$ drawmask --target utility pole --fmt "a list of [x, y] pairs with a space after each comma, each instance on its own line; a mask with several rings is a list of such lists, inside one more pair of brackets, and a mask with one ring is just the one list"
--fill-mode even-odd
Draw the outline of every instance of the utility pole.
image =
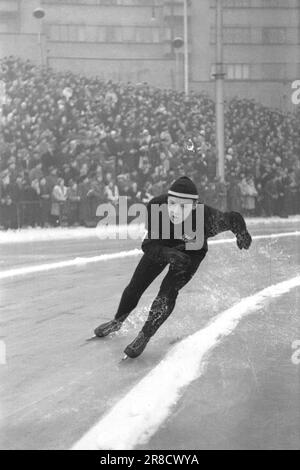
[[175, 54], [175, 65], [176, 85], [176, 91], [180, 91], [181, 88], [180, 83], [180, 75], [181, 77], [180, 68], [180, 56], [179, 49], [181, 49], [184, 43], [184, 39], [182, 37], [178, 36], [177, 35], [172, 42], [172, 46]]
[[216, 70], [215, 74], [216, 86], [216, 130], [217, 152], [217, 176], [220, 178], [221, 182], [225, 182], [225, 169], [224, 158], [225, 154], [224, 131], [224, 79], [225, 77], [223, 59], [223, 15], [222, 0], [216, 0]]
[[188, 35], [189, 37], [188, 30], [188, 0], [183, 0], [184, 4], [184, 89], [186, 96], [189, 92], [189, 52]]
[[44, 56], [42, 38], [42, 21], [45, 16], [45, 11], [41, 8], [37, 8], [33, 11], [33, 15], [35, 19], [36, 18], [38, 22], [38, 44], [40, 55], [40, 62], [41, 66], [45, 65], [44, 62]]

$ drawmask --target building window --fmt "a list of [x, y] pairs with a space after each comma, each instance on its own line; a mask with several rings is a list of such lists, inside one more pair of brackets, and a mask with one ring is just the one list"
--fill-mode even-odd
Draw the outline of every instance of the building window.
[[232, 7], [236, 8], [247, 7], [249, 6], [250, 2], [249, 0], [225, 0], [225, 7], [232, 8]]
[[[291, 27], [283, 28], [277, 27], [273, 28], [269, 27], [262, 28], [254, 27], [240, 27], [233, 26], [229, 27], [224, 27], [223, 32], [223, 40], [224, 44], [259, 44], [264, 45], [281, 44], [285, 44], [289, 43], [298, 44], [299, 40], [297, 36], [297, 28]], [[215, 28], [211, 26], [210, 35], [210, 43], [215, 44], [216, 40], [215, 33], [216, 35]]]
[[159, 28], [134, 26], [116, 26], [112, 25], [108, 26], [100, 25], [68, 25], [48, 24], [46, 27], [47, 33], [51, 41], [74, 42], [100, 42], [113, 43], [117, 42], [148, 43], [159, 43], [163, 41], [163, 31]]
[[[249, 80], [250, 78], [250, 65], [248, 64], [224, 64], [225, 75], [225, 79], [230, 80]], [[216, 70], [216, 66], [214, 63], [211, 67], [211, 79], [215, 79]]]
[[[295, 5], [295, 0], [221, 0], [225, 8], [263, 8], [267, 9], [278, 8], [294, 8], [299, 6], [299, 0], [297, 5]], [[211, 0], [211, 7], [214, 8], [216, 7], [216, 0]]]
[[16, 14], [18, 13], [19, 4], [19, 0], [0, 0], [0, 11], [1, 13]]
[[[251, 6], [251, 0], [223, 0], [222, 2], [225, 8], [236, 8], [247, 7]], [[211, 5], [214, 9], [216, 6], [216, 0], [211, 0]]]
[[226, 67], [226, 78], [229, 80], [248, 80], [250, 77], [250, 68], [249, 64], [228, 64]]
[[0, 22], [0, 33], [7, 33], [8, 31], [8, 26], [7, 22]]
[[10, 19], [6, 18], [8, 19], [2, 20], [0, 22], [0, 32], [3, 33], [13, 33], [18, 32], [18, 30], [17, 21], [14, 19]]
[[226, 43], [235, 44], [250, 43], [251, 41], [251, 28], [225, 28], [224, 33], [224, 42]]
[[87, 5], [114, 6], [114, 5], [121, 6], [157, 6], [161, 5], [161, 0], [42, 0], [41, 4], [53, 4], [57, 5], [61, 4], [78, 5]]
[[287, 41], [286, 29], [284, 28], [262, 28], [262, 40], [263, 44], [285, 44]]
[[134, 42], [136, 41], [135, 34], [135, 29], [131, 27], [123, 27], [122, 30], [123, 34], [123, 38], [122, 38], [124, 42]]
[[260, 76], [259, 78], [263, 80], [284, 80], [286, 77], [286, 64], [284, 64], [278, 63], [280, 64], [264, 63], [266, 64], [261, 64], [260, 72]]
[[118, 28], [114, 26], [107, 26], [106, 29], [106, 37], [105, 42], [110, 43], [116, 42], [120, 41], [120, 28]]
[[[232, 26], [234, 27], [224, 27], [223, 30], [223, 40], [224, 44], [244, 44], [251, 43], [251, 28], [247, 27], [238, 27]], [[213, 45], [216, 41], [216, 31], [214, 27], [212, 27], [211, 30], [211, 36], [210, 41]]]
[[285, 6], [288, 2], [285, 0], [286, 1], [280, 0], [261, 0], [262, 7], [269, 8], [273, 8]]

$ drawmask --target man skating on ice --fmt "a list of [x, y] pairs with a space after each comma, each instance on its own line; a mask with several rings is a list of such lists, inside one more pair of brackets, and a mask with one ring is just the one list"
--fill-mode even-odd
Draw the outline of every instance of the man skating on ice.
[[[204, 216], [201, 221], [203, 236], [203, 241], [200, 248], [189, 249], [194, 241], [184, 232], [188, 217], [192, 222], [193, 233], [199, 233], [199, 220], [197, 216], [200, 205], [197, 189], [193, 182], [188, 177], [181, 177], [172, 185], [167, 194], [152, 199], [148, 205], [148, 214], [147, 235], [142, 244], [144, 254], [137, 267], [129, 284], [125, 289], [122, 295], [119, 307], [114, 319], [95, 328], [95, 336], [103, 337], [120, 329], [124, 321], [137, 305], [143, 293], [169, 264], [169, 270], [161, 284], [159, 292], [152, 305], [147, 320], [135, 340], [125, 348], [125, 354], [131, 358], [136, 358], [142, 353], [150, 339], [173, 311], [179, 291], [192, 279], [208, 250], [207, 239], [225, 231], [230, 230], [236, 235], [238, 248], [243, 249], [249, 249], [252, 240], [242, 215], [236, 212], [222, 212], [206, 205], [202, 205], [202, 212]], [[167, 212], [163, 212], [158, 220], [158, 236], [153, 237], [153, 206], [167, 208]], [[166, 239], [164, 227], [167, 222], [170, 231]]]

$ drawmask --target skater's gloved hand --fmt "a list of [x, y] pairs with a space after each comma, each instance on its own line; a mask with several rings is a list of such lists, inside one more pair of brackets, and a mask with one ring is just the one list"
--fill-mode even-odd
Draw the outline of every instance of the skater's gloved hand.
[[252, 242], [252, 238], [247, 229], [245, 221], [243, 217], [240, 213], [233, 211], [229, 213], [229, 217], [230, 227], [232, 231], [236, 236], [237, 240], [237, 246], [241, 249], [249, 249], [250, 246]]
[[181, 251], [182, 247], [176, 248], [172, 248], [158, 244], [154, 243], [150, 243], [142, 246], [144, 253], [151, 259], [155, 262], [163, 266], [169, 264], [170, 264], [171, 268], [178, 270], [186, 270], [189, 266], [191, 262], [189, 257], [185, 252]]
[[179, 290], [181, 288], [185, 285], [187, 281], [189, 276], [186, 270], [179, 270], [170, 268], [172, 269], [172, 276], [173, 284], [172, 284], [174, 288]]
[[175, 249], [168, 248], [167, 251], [168, 262], [170, 263], [171, 268], [177, 271], [183, 271], [187, 269], [190, 265], [191, 261], [188, 255], [182, 252]]
[[249, 249], [250, 245], [251, 247], [252, 240], [251, 236], [247, 230], [241, 232], [236, 235], [237, 243], [237, 247], [238, 245], [239, 249]]

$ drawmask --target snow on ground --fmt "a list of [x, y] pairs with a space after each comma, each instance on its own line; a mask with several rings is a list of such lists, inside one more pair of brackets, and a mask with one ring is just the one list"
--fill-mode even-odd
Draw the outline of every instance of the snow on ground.
[[9, 230], [0, 232], [0, 244], [35, 242], [50, 241], [75, 240], [81, 240], [99, 238], [107, 239], [110, 235], [111, 237], [115, 236], [122, 237], [126, 240], [128, 229], [132, 237], [135, 237], [135, 239], [142, 238], [144, 231], [144, 225], [139, 225], [135, 224], [130, 226], [125, 225], [104, 227], [102, 226], [94, 228], [78, 227], [36, 228], [26, 228], [18, 230]]
[[[105, 239], [109, 237], [116, 236], [126, 239], [127, 231], [130, 230], [130, 237], [136, 239], [141, 239], [144, 234], [144, 224], [132, 224], [128, 226], [126, 225], [115, 226], [113, 225], [108, 227], [100, 226], [95, 228], [77, 227], [37, 228], [27, 228], [16, 230], [0, 231], [0, 244], [20, 243], [31, 242], [71, 240], [80, 240], [98, 238], [96, 237]], [[246, 218], [246, 222], [249, 227], [253, 227], [274, 225], [278, 225], [282, 227], [300, 223], [300, 215], [285, 218], [276, 217], [264, 218]]]

